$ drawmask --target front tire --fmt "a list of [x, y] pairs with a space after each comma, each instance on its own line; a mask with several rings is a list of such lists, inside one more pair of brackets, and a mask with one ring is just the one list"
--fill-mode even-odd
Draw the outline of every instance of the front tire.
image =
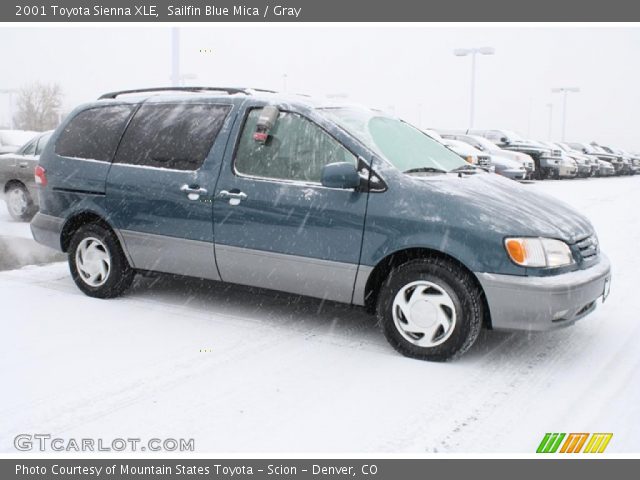
[[130, 286], [136, 273], [131, 267], [126, 258], [117, 238], [112, 231], [98, 224], [89, 224], [82, 227], [76, 232], [71, 241], [68, 253], [69, 266], [74, 281], [80, 290], [88, 296], [99, 298], [112, 298], [122, 295]]
[[470, 274], [454, 263], [440, 258], [433, 258], [412, 260], [392, 270], [382, 286], [378, 300], [377, 311], [378, 318], [386, 338], [397, 351], [408, 357], [424, 360], [437, 361], [445, 361], [461, 355], [471, 347], [478, 337], [482, 323], [483, 311], [482, 292]]

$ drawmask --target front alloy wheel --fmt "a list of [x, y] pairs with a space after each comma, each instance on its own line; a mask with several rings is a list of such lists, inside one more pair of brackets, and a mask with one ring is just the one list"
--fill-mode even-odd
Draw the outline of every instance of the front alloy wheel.
[[428, 281], [421, 280], [412, 282], [400, 289], [394, 300], [392, 313], [395, 326], [404, 338], [415, 345], [422, 347], [432, 347], [442, 344], [450, 337], [454, 330], [457, 316], [456, 309], [452, 299], [444, 289], [436, 284]]

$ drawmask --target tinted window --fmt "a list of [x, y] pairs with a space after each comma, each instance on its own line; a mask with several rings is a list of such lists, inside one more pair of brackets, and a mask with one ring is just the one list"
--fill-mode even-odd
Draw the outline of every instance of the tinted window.
[[37, 146], [35, 150], [35, 155], [41, 155], [42, 152], [48, 141], [51, 136], [51, 132], [40, 137], [38, 140]]
[[209, 152], [223, 124], [230, 107], [210, 104], [183, 104], [148, 104], [141, 107], [131, 121], [116, 155], [115, 162], [180, 170], [197, 170]]
[[254, 109], [248, 114], [236, 153], [235, 166], [237, 172], [248, 175], [269, 178], [294, 180], [320, 183], [323, 165], [336, 162], [349, 162], [357, 165], [356, 157], [332, 137], [319, 127], [301, 116], [293, 113], [281, 112], [274, 127], [270, 130], [268, 140], [264, 143], [254, 140], [253, 136], [261, 109]]
[[134, 106], [120, 105], [94, 108], [80, 112], [67, 124], [56, 143], [56, 153], [62, 156], [107, 161], [111, 161], [132, 110]]

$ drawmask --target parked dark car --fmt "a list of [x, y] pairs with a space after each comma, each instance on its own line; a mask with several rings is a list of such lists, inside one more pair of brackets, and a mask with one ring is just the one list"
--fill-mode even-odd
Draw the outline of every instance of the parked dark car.
[[572, 148], [585, 154], [596, 158], [601, 161], [609, 163], [614, 169], [614, 173], [617, 175], [621, 175], [623, 164], [621, 158], [602, 149], [594, 145], [576, 142], [568, 142], [567, 144]]
[[545, 330], [570, 325], [594, 310], [597, 300], [609, 293], [610, 263], [600, 251], [595, 230], [587, 219], [561, 202], [472, 165], [413, 126], [375, 110], [360, 107], [327, 105], [308, 97], [283, 95], [253, 90], [185, 87], [182, 94], [147, 90], [106, 94], [101, 100], [77, 108], [53, 134], [36, 167], [41, 209], [30, 225], [36, 241], [68, 253], [70, 272], [78, 288], [89, 296], [107, 298], [124, 294], [138, 271], [156, 271], [254, 286], [356, 305], [376, 313], [388, 341], [402, 354], [420, 359], [445, 360], [463, 353], [474, 343], [482, 327], [514, 330]]
[[503, 149], [526, 153], [534, 159], [535, 165], [534, 179], [543, 179], [555, 177], [559, 177], [563, 164], [560, 150], [551, 148], [533, 140], [526, 140], [516, 133], [508, 130], [467, 130], [468, 134], [478, 135], [488, 139]]
[[597, 146], [601, 149], [609, 153], [618, 157], [618, 161], [622, 161], [622, 165], [619, 172], [623, 175], [633, 175], [637, 172], [633, 167], [633, 157], [627, 153], [620, 149], [599, 144]]
[[38, 163], [39, 158], [52, 132], [45, 132], [35, 137], [20, 148], [16, 153], [0, 155], [0, 186], [10, 214], [15, 220], [28, 221], [34, 216], [38, 209], [38, 198], [35, 188], [34, 170]]
[[559, 142], [555, 144], [560, 148], [570, 157], [576, 161], [578, 168], [578, 176], [584, 178], [594, 176], [598, 176], [600, 168], [600, 166], [597, 158], [590, 156], [570, 147], [567, 143]]
[[[487, 154], [494, 158], [500, 157], [500, 158], [514, 161], [526, 169], [526, 178], [533, 178], [535, 173], [535, 162], [528, 154], [516, 151], [502, 149], [486, 138], [478, 135], [444, 132], [440, 132], [443, 138], [448, 138], [462, 141]], [[502, 169], [510, 168], [506, 162], [502, 162]]]

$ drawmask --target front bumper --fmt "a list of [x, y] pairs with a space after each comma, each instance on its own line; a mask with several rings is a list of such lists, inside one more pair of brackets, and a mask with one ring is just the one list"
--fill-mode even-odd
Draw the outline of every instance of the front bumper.
[[485, 293], [490, 311], [492, 328], [499, 330], [514, 330], [537, 331], [553, 329], [570, 325], [594, 310], [598, 299], [608, 293], [611, 276], [610, 262], [606, 256], [601, 254], [599, 262], [590, 268], [552, 276], [540, 277], [504, 275], [488, 273], [476, 273]]
[[577, 169], [575, 166], [571, 166], [563, 164], [561, 164], [558, 168], [558, 175], [562, 178], [572, 178], [576, 176], [577, 174]]
[[577, 172], [578, 176], [587, 176], [591, 175], [592, 171], [591, 165], [584, 164], [580, 164], [577, 168], [578, 168]]
[[33, 238], [39, 243], [59, 251], [63, 251], [61, 244], [61, 234], [65, 223], [63, 218], [53, 216], [41, 213], [37, 213], [31, 222], [30, 226]]
[[526, 170], [518, 169], [504, 169], [506, 170], [497, 171], [498, 174], [508, 178], [512, 180], [524, 180], [526, 177]]

